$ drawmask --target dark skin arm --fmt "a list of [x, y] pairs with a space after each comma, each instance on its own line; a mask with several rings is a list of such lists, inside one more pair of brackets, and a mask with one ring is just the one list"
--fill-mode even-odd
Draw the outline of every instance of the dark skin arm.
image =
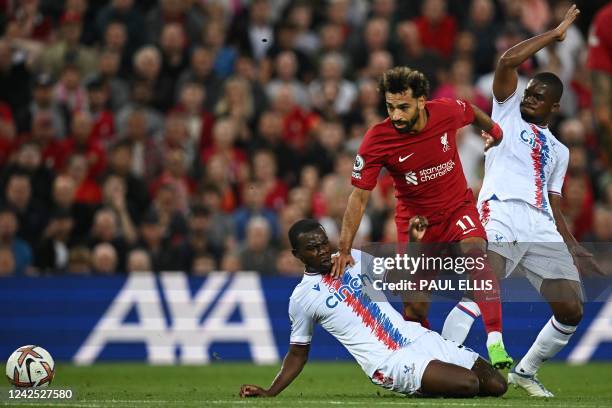
[[370, 191], [355, 187], [349, 197], [346, 209], [343, 218], [339, 244], [338, 253], [332, 257], [332, 267], [331, 276], [335, 278], [339, 277], [343, 272], [347, 264], [353, 266], [355, 262], [350, 253], [354, 238], [358, 229], [369, 199]]
[[574, 260], [575, 265], [582, 274], [589, 275], [595, 274], [604, 275], [604, 274], [593, 258], [593, 254], [592, 254], [582, 246], [579, 243], [571, 233], [561, 209], [561, 196], [554, 194], [548, 194], [548, 196], [556, 226], [558, 231], [563, 238]]
[[475, 115], [473, 124], [478, 127], [482, 131], [481, 136], [485, 142], [485, 151], [494, 146], [498, 145], [502, 139], [500, 138], [496, 140], [488, 133], [493, 127], [495, 123], [491, 118], [491, 117], [474, 105], [472, 103], [471, 106]]
[[307, 362], [310, 345], [301, 345], [291, 344], [287, 353], [283, 361], [282, 367], [269, 388], [265, 389], [259, 386], [250, 384], [243, 384], [240, 389], [240, 397], [272, 397], [277, 395], [289, 385], [300, 373]]
[[567, 29], [573, 22], [580, 12], [574, 4], [568, 10], [563, 21], [554, 29], [533, 37], [518, 44], [506, 51], [499, 60], [494, 74], [493, 93], [497, 101], [504, 101], [514, 93], [517, 87], [518, 77], [516, 70], [524, 61], [541, 49], [555, 41], [563, 41], [565, 37]]

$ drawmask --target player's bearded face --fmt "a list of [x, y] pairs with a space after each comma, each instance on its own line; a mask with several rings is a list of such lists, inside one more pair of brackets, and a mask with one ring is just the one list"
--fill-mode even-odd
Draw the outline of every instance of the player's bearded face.
[[411, 94], [411, 90], [400, 94], [386, 93], [386, 102], [388, 114], [392, 124], [397, 132], [402, 133], [407, 133], [412, 131], [419, 118], [418, 99], [413, 98]]

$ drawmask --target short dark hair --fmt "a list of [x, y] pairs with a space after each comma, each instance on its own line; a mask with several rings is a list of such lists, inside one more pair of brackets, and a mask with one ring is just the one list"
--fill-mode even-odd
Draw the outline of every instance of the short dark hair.
[[296, 250], [298, 249], [298, 239], [300, 234], [310, 232], [318, 228], [322, 228], [321, 224], [317, 221], [313, 219], [303, 219], [294, 223], [291, 227], [288, 232], [289, 240], [293, 249]]
[[429, 82], [424, 74], [419, 71], [411, 69], [405, 66], [398, 66], [385, 71], [379, 81], [378, 89], [383, 98], [384, 98], [386, 92], [397, 94], [405, 93], [409, 89], [411, 89], [413, 98], [418, 98], [424, 95], [426, 98], [429, 93], [430, 87]]
[[560, 80], [558, 76], [551, 72], [542, 72], [535, 75], [533, 79], [539, 81], [547, 86], [547, 90], [555, 102], [559, 102], [562, 96], [564, 88], [562, 81]]

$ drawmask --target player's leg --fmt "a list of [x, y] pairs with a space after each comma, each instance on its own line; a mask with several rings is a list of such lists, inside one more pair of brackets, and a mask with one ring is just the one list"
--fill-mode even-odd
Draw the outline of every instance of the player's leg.
[[[480, 317], [481, 313], [480, 309], [473, 299], [473, 295], [468, 294], [452, 309], [445, 320], [442, 332], [443, 337], [461, 344], [465, 341], [476, 318]], [[487, 251], [487, 258], [496, 275], [498, 280], [502, 278], [506, 267], [506, 260], [503, 256], [492, 251]]]
[[502, 396], [507, 390], [507, 384], [504, 378], [487, 362], [483, 359], [479, 357], [474, 363], [471, 369], [466, 368], [456, 364], [435, 360], [431, 361], [427, 366], [421, 380], [420, 394], [434, 396], [457, 397], [490, 396]]
[[427, 366], [421, 380], [421, 387], [419, 391], [422, 395], [433, 396], [457, 397], [461, 398], [478, 396], [480, 391], [479, 384], [479, 379], [477, 374], [471, 370], [460, 366], [436, 360], [432, 360]]
[[539, 290], [551, 307], [553, 315], [542, 329], [527, 353], [509, 375], [509, 381], [516, 386], [522, 387], [532, 396], [554, 397], [539, 381], [536, 375], [543, 362], [553, 357], [568, 343], [575, 331], [582, 317], [583, 312], [581, 290], [580, 285], [578, 281], [563, 279], [544, 279]]
[[[492, 364], [497, 368], [507, 368], [511, 367], [513, 360], [506, 351], [504, 346], [502, 334], [502, 310], [499, 285], [499, 282], [486, 252], [486, 241], [480, 237], [472, 237], [460, 241], [459, 246], [461, 252], [463, 256], [470, 257], [474, 259], [484, 259], [483, 268], [473, 268], [470, 272], [470, 278], [478, 283], [482, 286], [481, 282], [488, 282], [492, 285], [490, 290], [481, 290], [472, 292], [473, 298], [481, 313], [487, 336], [487, 348]], [[496, 261], [499, 265], [503, 264], [505, 270], [505, 262], [501, 256], [497, 256]]]

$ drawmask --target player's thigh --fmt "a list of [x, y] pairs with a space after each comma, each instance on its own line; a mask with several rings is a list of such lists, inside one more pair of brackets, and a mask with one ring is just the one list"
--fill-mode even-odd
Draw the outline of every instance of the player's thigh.
[[422, 394], [434, 396], [463, 397], [472, 397], [478, 395], [479, 391], [479, 380], [477, 375], [469, 369], [437, 360], [431, 360], [427, 366], [422, 377], [420, 391]]
[[486, 241], [487, 236], [484, 228], [480, 221], [480, 217], [475, 205], [473, 204], [469, 204], [461, 207], [452, 213], [447, 222], [446, 229], [446, 233], [443, 242], [457, 242], [472, 238], [481, 238]]

